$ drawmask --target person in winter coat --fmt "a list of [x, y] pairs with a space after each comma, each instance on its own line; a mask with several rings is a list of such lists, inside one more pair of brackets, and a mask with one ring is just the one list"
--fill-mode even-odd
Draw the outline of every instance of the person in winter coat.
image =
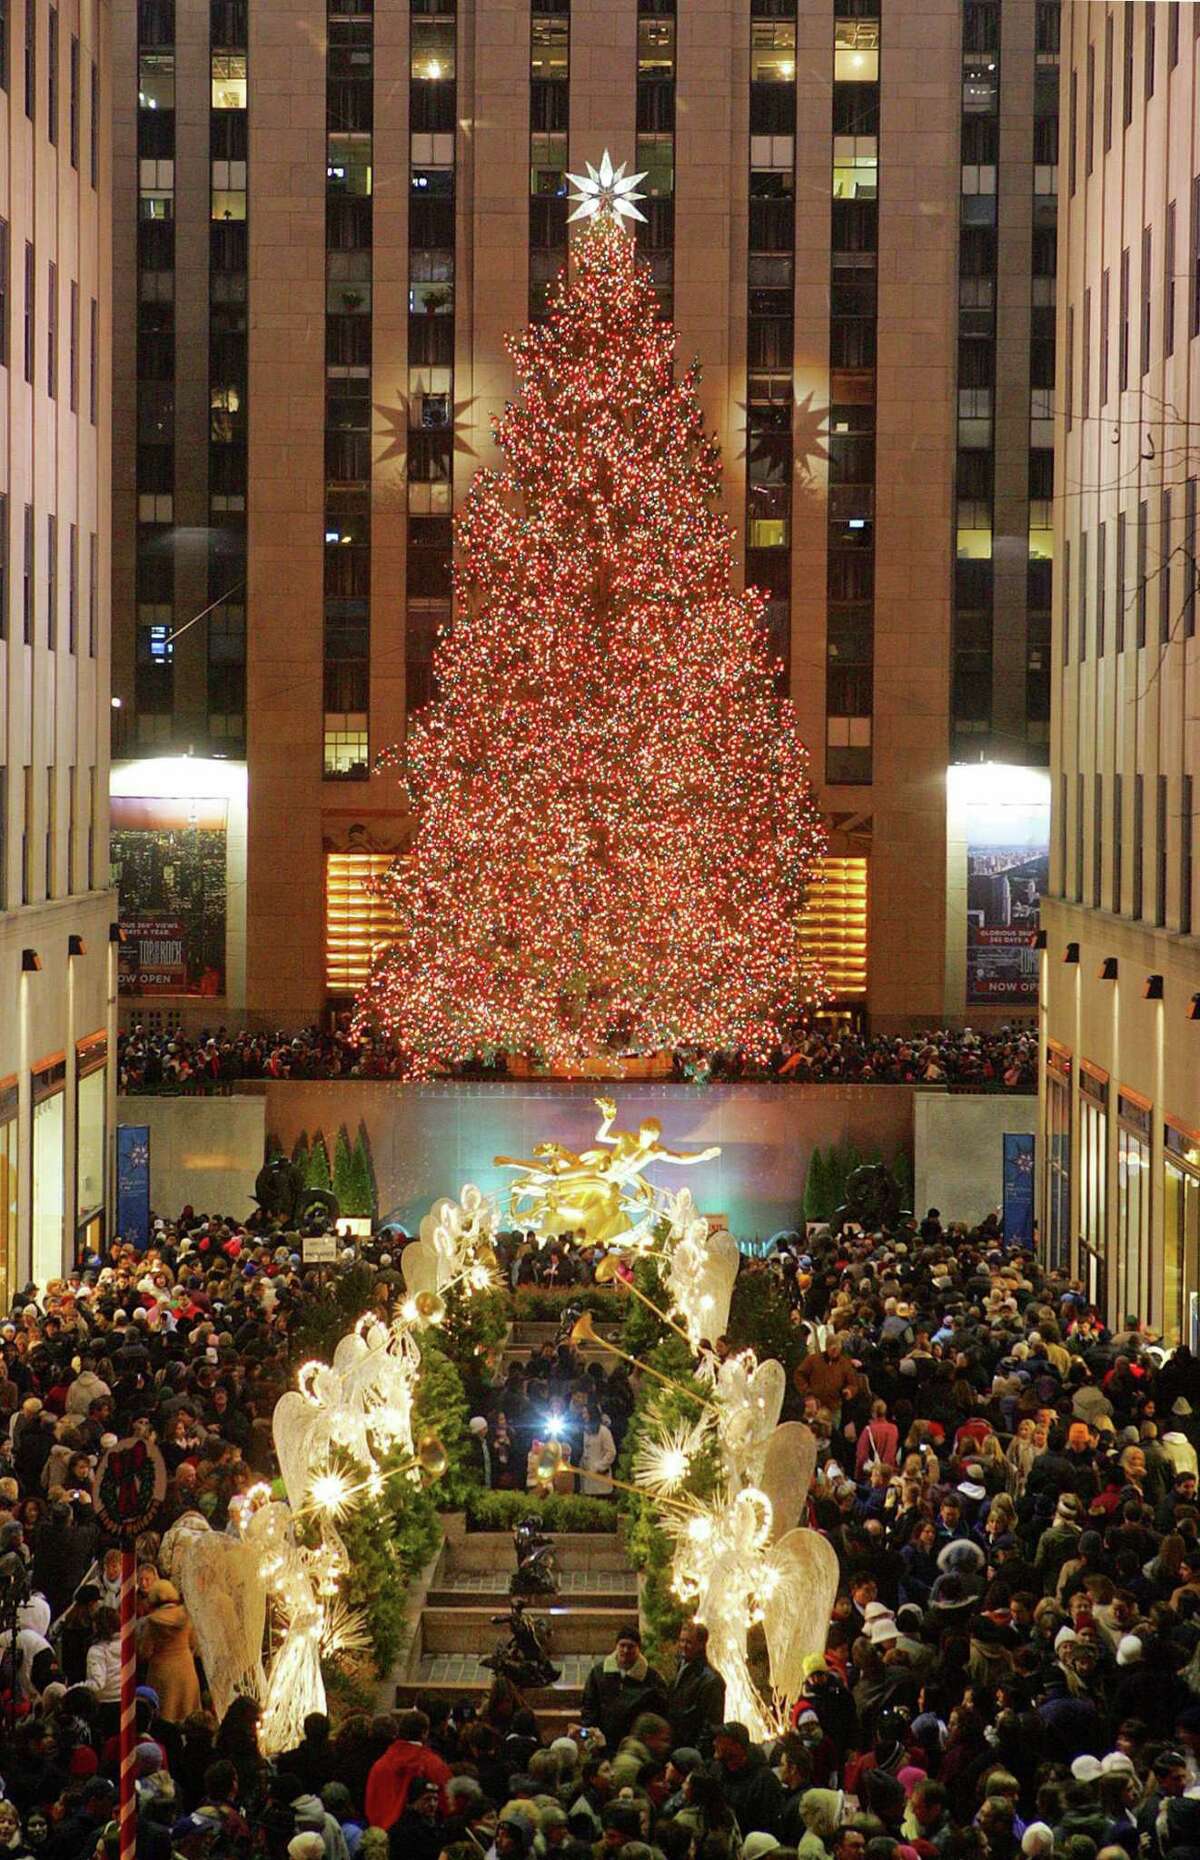
[[195, 1663], [195, 1639], [189, 1616], [174, 1585], [161, 1579], [151, 1584], [147, 1594], [148, 1611], [138, 1624], [138, 1636], [147, 1664], [147, 1682], [158, 1695], [160, 1714], [169, 1723], [178, 1724], [200, 1708], [201, 1698]]
[[714, 1754], [723, 1792], [743, 1837], [758, 1832], [777, 1836], [786, 1800], [783, 1787], [762, 1751], [752, 1744], [746, 1726], [737, 1722], [728, 1722], [719, 1727], [714, 1738]]
[[93, 1617], [94, 1640], [88, 1650], [86, 1659], [85, 1682], [93, 1693], [100, 1709], [99, 1718], [104, 1729], [111, 1733], [119, 1721], [121, 1656], [120, 1651], [120, 1618], [112, 1607], [100, 1606]]
[[445, 1788], [451, 1777], [450, 1767], [427, 1746], [431, 1721], [423, 1711], [405, 1711], [398, 1716], [396, 1739], [373, 1765], [368, 1775], [365, 1799], [367, 1818], [371, 1826], [389, 1830], [397, 1823], [405, 1809], [410, 1788], [416, 1779], [433, 1780], [441, 1789], [441, 1808], [444, 1816], [447, 1807]]
[[640, 1629], [635, 1621], [621, 1628], [613, 1652], [592, 1667], [586, 1680], [581, 1708], [581, 1723], [585, 1726], [596, 1726], [603, 1732], [607, 1749], [615, 1750], [641, 1712], [652, 1711], [667, 1715], [666, 1685], [658, 1670], [649, 1666], [642, 1652]]
[[705, 1758], [710, 1754], [714, 1731], [724, 1717], [725, 1679], [707, 1659], [708, 1629], [700, 1623], [687, 1621], [681, 1629], [678, 1642], [679, 1664], [667, 1692], [667, 1711], [674, 1747], [697, 1748]]

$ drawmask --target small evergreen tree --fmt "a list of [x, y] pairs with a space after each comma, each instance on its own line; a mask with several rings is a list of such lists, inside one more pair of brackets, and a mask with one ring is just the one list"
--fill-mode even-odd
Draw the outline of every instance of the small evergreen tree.
[[354, 1185], [351, 1147], [345, 1125], [339, 1127], [335, 1140], [332, 1180], [333, 1192], [343, 1213], [354, 1214], [359, 1211], [353, 1206], [354, 1196]]
[[376, 1193], [373, 1169], [366, 1132], [360, 1123], [351, 1158], [351, 1198], [346, 1211], [364, 1218], [374, 1218], [376, 1210]]
[[901, 1206], [904, 1210], [912, 1211], [913, 1207], [914, 1190], [913, 1173], [911, 1157], [905, 1145], [900, 1145], [897, 1149], [892, 1166], [892, 1173], [899, 1189]]
[[827, 1220], [830, 1214], [828, 1188], [828, 1171], [824, 1156], [819, 1146], [814, 1146], [810, 1156], [805, 1181], [802, 1205], [802, 1215], [805, 1222], [818, 1222]]
[[292, 1150], [291, 1161], [300, 1171], [307, 1186], [309, 1159], [309, 1143], [306, 1131], [301, 1131]]
[[305, 1176], [305, 1185], [308, 1189], [329, 1192], [333, 1188], [328, 1153], [323, 1133], [318, 1130], [314, 1134], [310, 1145]]

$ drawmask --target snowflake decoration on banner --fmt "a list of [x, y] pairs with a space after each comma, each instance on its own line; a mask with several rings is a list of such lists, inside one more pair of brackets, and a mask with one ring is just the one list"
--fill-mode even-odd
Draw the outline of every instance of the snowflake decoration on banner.
[[569, 221], [582, 221], [609, 213], [619, 222], [622, 218], [644, 222], [646, 216], [632, 203], [645, 197], [635, 190], [638, 182], [645, 177], [646, 171], [625, 177], [625, 162], [614, 168], [607, 148], [603, 153], [598, 170], [586, 161], [587, 177], [568, 173], [566, 178], [573, 183], [576, 191], [569, 197], [578, 203]]

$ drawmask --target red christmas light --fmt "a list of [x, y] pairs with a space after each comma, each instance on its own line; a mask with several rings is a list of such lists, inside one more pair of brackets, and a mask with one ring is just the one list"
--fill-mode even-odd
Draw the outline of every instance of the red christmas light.
[[825, 843], [790, 702], [780, 697], [762, 623], [763, 596], [732, 588], [732, 529], [713, 505], [721, 481], [718, 448], [704, 430], [695, 367], [675, 376], [673, 330], [657, 319], [653, 283], [617, 224], [600, 217], [573, 244], [574, 277], [560, 279], [548, 321], [509, 343], [523, 393], [495, 424], [508, 469], [479, 471], [457, 521], [456, 618], [436, 649], [437, 697], [409, 728], [404, 781], [420, 822], [413, 848], [380, 881], [397, 914], [398, 940], [377, 956], [358, 1015], [399, 1050], [416, 1076], [501, 1050], [551, 1063], [682, 1048], [763, 1058], [782, 1044], [819, 985], [799, 956], [795, 929], [813, 862]]

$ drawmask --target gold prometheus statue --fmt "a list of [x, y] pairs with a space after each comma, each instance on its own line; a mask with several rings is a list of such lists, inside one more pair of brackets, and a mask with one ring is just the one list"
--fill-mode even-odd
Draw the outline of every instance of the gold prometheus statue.
[[596, 1098], [602, 1119], [593, 1145], [578, 1154], [553, 1140], [536, 1144], [532, 1160], [498, 1155], [493, 1162], [523, 1171], [512, 1183], [510, 1201], [512, 1217], [518, 1224], [532, 1226], [541, 1238], [557, 1238], [569, 1232], [581, 1237], [583, 1244], [622, 1243], [631, 1247], [648, 1244], [657, 1213], [656, 1190], [643, 1173], [655, 1161], [685, 1166], [713, 1159], [720, 1153], [718, 1145], [697, 1152], [675, 1151], [661, 1144], [661, 1123], [656, 1119], [642, 1120], [636, 1132], [612, 1130], [618, 1112], [613, 1099]]

